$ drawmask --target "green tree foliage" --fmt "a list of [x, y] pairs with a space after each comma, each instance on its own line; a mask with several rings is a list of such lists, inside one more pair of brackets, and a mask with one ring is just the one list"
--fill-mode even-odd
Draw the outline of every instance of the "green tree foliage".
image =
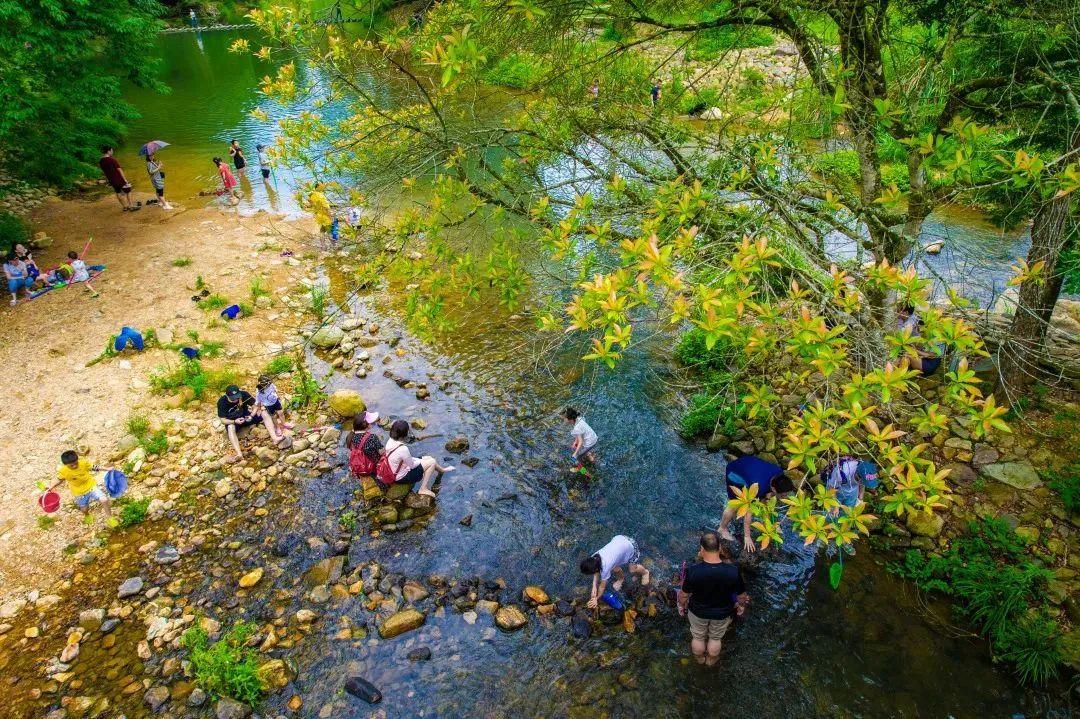
[[128, 80], [143, 85], [154, 85], [156, 19], [162, 7], [154, 0], [100, 0], [89, 3], [52, 0], [0, 0], [0, 160], [18, 177], [64, 184], [94, 168], [100, 145], [117, 141], [126, 121], [134, 117], [134, 109], [121, 99], [121, 82]]

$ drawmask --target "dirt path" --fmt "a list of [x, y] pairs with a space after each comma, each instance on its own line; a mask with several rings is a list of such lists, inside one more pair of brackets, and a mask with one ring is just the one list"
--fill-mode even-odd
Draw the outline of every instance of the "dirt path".
[[[243, 371], [257, 371], [269, 359], [266, 344], [281, 340], [286, 330], [276, 308], [262, 310], [239, 322], [207, 327], [214, 314], [198, 309], [191, 300], [197, 276], [202, 275], [210, 289], [234, 302], [251, 302], [249, 280], [263, 274], [275, 300], [293, 286], [302, 273], [296, 261], [280, 257], [280, 247], [302, 253], [312, 227], [306, 222], [283, 222], [263, 213], [247, 219], [223, 208], [181, 209], [166, 213], [153, 206], [132, 214], [122, 213], [112, 196], [91, 200], [52, 200], [36, 210], [31, 218], [34, 231], [45, 231], [55, 243], [34, 255], [42, 270], [57, 265], [70, 249], [80, 251], [92, 235], [88, 264], [106, 264], [108, 269], [94, 284], [100, 295], [95, 298], [82, 287], [63, 288], [16, 307], [0, 306], [0, 363], [7, 368], [7, 388], [0, 413], [4, 441], [0, 445], [0, 584], [0, 599], [50, 583], [67, 544], [88, 538], [96, 529], [83, 525], [77, 512], [66, 507], [55, 526], [40, 528], [37, 480], [52, 481], [61, 451], [78, 444], [89, 446], [94, 460], [105, 465], [114, 454], [117, 440], [125, 434], [124, 423], [132, 413], [161, 414], [162, 400], [149, 394], [148, 378], [158, 366], [177, 360], [176, 352], [162, 349], [110, 359], [86, 368], [123, 325], [169, 331], [180, 342], [188, 330], [197, 330], [202, 338], [224, 341], [227, 363]], [[188, 266], [173, 266], [177, 258], [191, 258]]]

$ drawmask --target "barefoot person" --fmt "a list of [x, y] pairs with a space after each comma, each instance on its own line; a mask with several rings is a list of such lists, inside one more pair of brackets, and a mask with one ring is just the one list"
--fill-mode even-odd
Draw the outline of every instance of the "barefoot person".
[[57, 471], [58, 480], [48, 491], [52, 491], [61, 484], [66, 482], [76, 505], [85, 515], [89, 515], [91, 504], [96, 501], [101, 504], [107, 516], [111, 516], [111, 504], [107, 495], [98, 485], [94, 474], [97, 470], [86, 457], [80, 457], [75, 450], [67, 450], [61, 454], [61, 463]]
[[697, 662], [711, 667], [717, 662], [724, 637], [735, 614], [741, 614], [749, 599], [738, 567], [731, 563], [727, 550], [721, 545], [719, 534], [708, 530], [701, 535], [698, 554], [699, 562], [686, 568], [686, 574], [678, 594], [678, 609], [680, 616], [684, 615], [688, 617], [692, 637], [691, 650]]
[[454, 471], [455, 467], [439, 465], [434, 457], [425, 455], [419, 459], [412, 457], [408, 446], [404, 442], [409, 432], [409, 424], [400, 418], [391, 425], [388, 440], [385, 447], [385, 455], [395, 478], [395, 483], [414, 484], [420, 482], [417, 494], [435, 497], [435, 493], [431, 487], [438, 475]]
[[225, 461], [232, 462], [241, 461], [243, 457], [238, 435], [239, 428], [255, 424], [261, 420], [266, 427], [272, 441], [279, 446], [286, 441], [287, 436], [278, 434], [272, 416], [259, 406], [252, 395], [234, 385], [226, 387], [224, 395], [217, 400], [217, 415], [225, 425], [227, 436], [235, 454]]
[[572, 457], [579, 468], [582, 466], [582, 458], [586, 459], [591, 463], [595, 464], [596, 459], [594, 449], [599, 441], [596, 433], [586, 421], [579, 411], [572, 407], [566, 407], [562, 412], [563, 419], [572, 425], [571, 433], [572, 437]]
[[[757, 486], [757, 498], [763, 501], [771, 495], [791, 492], [794, 488], [790, 480], [784, 473], [781, 467], [751, 455], [747, 455], [730, 462], [725, 469], [725, 480], [728, 501], [717, 531], [723, 539], [731, 541], [735, 539], [728, 529], [729, 524], [736, 514], [736, 510], [732, 502], [736, 497], [736, 490], [743, 490], [753, 485]], [[744, 515], [743, 528], [743, 549], [748, 552], [755, 552], [756, 546], [751, 535], [752, 514], [748, 512]]]
[[112, 146], [104, 145], [101, 149], [102, 155], [99, 161], [99, 165], [107, 181], [114, 191], [123, 211], [134, 211], [141, 208], [132, 205], [131, 196], [131, 183], [127, 180], [119, 163], [114, 156], [114, 150]]
[[224, 190], [222, 194], [227, 195], [231, 204], [236, 206], [240, 201], [240, 192], [238, 188], [238, 183], [234, 176], [227, 166], [220, 157], [214, 157], [212, 161], [217, 168], [223, 184]]
[[582, 574], [592, 575], [592, 584], [591, 597], [587, 605], [591, 609], [597, 607], [598, 601], [605, 591], [613, 572], [617, 578], [611, 586], [616, 591], [621, 590], [624, 582], [623, 566], [627, 566], [631, 573], [639, 575], [643, 586], [648, 586], [650, 579], [650, 573], [640, 562], [640, 552], [636, 543], [632, 538], [622, 535], [616, 535], [602, 548], [581, 561], [579, 567]]

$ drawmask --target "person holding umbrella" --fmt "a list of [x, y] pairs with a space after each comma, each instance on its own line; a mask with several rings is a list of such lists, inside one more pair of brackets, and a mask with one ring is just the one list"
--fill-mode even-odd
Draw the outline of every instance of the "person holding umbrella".
[[165, 181], [164, 164], [156, 158], [156, 152], [169, 144], [159, 140], [155, 140], [147, 143], [140, 149], [139, 154], [145, 156], [147, 171], [162, 209], [169, 210], [173, 208], [164, 197]]

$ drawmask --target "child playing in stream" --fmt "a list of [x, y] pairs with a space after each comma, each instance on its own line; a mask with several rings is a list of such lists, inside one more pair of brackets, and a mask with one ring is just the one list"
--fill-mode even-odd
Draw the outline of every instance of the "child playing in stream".
[[279, 397], [277, 389], [270, 375], [259, 375], [257, 382], [256, 404], [269, 414], [278, 430], [279, 434], [284, 435], [286, 430], [294, 428], [292, 424], [287, 422], [284, 409]]
[[89, 516], [90, 509], [92, 502], [98, 502], [103, 506], [106, 516], [111, 518], [111, 504], [107, 495], [99, 486], [93, 473], [99, 470], [88, 459], [79, 456], [75, 450], [67, 450], [61, 454], [61, 463], [57, 471], [58, 480], [48, 491], [53, 491], [61, 484], [66, 482], [76, 504], [81, 510], [85, 516]]
[[223, 194], [229, 196], [232, 206], [240, 203], [240, 192], [238, 188], [238, 183], [234, 175], [220, 157], [214, 157], [212, 161], [217, 168], [223, 183], [224, 189]]
[[585, 420], [579, 411], [572, 407], [566, 407], [562, 414], [563, 418], [572, 425], [571, 433], [573, 438], [571, 447], [573, 459], [579, 469], [585, 469], [582, 461], [583, 457], [595, 465], [596, 459], [593, 451], [598, 441], [598, 436]]

